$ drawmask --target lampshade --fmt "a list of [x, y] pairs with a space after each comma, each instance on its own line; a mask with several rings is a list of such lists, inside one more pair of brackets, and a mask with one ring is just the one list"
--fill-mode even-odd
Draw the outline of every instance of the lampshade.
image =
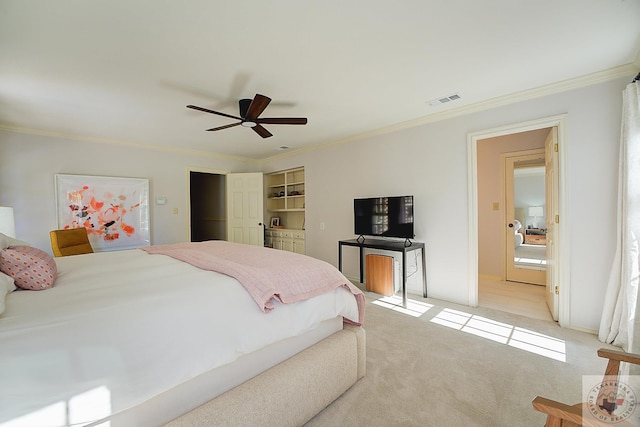
[[4, 234], [10, 237], [15, 238], [15, 231], [14, 212], [12, 207], [8, 207], [0, 206], [0, 233]]
[[528, 215], [532, 217], [536, 217], [543, 216], [543, 207], [541, 206], [533, 206], [528, 208]]

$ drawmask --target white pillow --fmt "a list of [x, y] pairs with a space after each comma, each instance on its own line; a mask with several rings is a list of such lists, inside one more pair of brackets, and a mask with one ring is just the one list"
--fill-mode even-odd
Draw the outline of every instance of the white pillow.
[[13, 278], [1, 272], [0, 273], [0, 314], [4, 313], [5, 307], [5, 299], [6, 295], [15, 290], [16, 286]]
[[4, 249], [10, 246], [31, 246], [27, 243], [19, 240], [5, 235], [1, 233], [0, 234], [0, 250]]

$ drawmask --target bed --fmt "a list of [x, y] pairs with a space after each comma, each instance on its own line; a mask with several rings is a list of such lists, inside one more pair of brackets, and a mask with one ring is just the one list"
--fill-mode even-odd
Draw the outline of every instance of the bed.
[[[306, 256], [270, 249], [216, 241], [79, 255], [54, 259], [56, 272], [54, 286], [38, 291], [5, 289], [4, 310], [0, 317], [0, 426], [37, 425], [127, 426], [302, 425], [365, 375], [364, 295], [332, 266]], [[300, 285], [278, 290], [274, 288], [285, 276], [305, 275], [318, 286]], [[263, 290], [253, 285], [259, 281], [266, 282]], [[211, 252], [223, 254], [211, 262]], [[14, 243], [1, 254], [20, 246]], [[178, 259], [186, 252], [187, 261]]]

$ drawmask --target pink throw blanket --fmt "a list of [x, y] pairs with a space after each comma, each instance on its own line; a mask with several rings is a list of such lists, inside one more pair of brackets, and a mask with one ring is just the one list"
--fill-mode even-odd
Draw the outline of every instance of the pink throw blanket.
[[212, 241], [150, 246], [140, 248], [151, 254], [163, 254], [205, 270], [215, 271], [235, 278], [242, 284], [264, 312], [270, 312], [274, 307], [272, 299], [288, 304], [308, 299], [333, 290], [342, 286], [349, 290], [356, 298], [359, 314], [358, 324], [362, 325], [364, 319], [365, 295], [333, 266], [328, 263], [308, 256], [280, 250], [216, 240]]

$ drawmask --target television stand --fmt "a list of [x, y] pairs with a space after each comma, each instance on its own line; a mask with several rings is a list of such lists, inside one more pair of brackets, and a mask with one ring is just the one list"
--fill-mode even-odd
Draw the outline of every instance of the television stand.
[[[363, 244], [364, 243], [366, 239], [365, 239], [364, 235], [360, 235], [355, 239], [359, 244]], [[412, 244], [411, 240], [408, 238], [406, 238], [404, 242], [404, 246], [407, 247], [411, 246]]]
[[338, 241], [338, 269], [342, 272], [342, 254], [343, 246], [359, 247], [359, 263], [360, 283], [363, 283], [364, 269], [364, 248], [377, 249], [398, 252], [402, 252], [402, 304], [403, 308], [407, 308], [407, 291], [406, 287], [407, 275], [407, 264], [406, 260], [407, 252], [414, 251], [420, 249], [422, 250], [422, 261], [423, 295], [426, 299], [427, 295], [426, 266], [425, 244], [418, 242], [411, 242], [408, 238], [404, 241], [393, 241], [377, 239], [365, 239], [362, 235], [356, 239], [344, 240]]

